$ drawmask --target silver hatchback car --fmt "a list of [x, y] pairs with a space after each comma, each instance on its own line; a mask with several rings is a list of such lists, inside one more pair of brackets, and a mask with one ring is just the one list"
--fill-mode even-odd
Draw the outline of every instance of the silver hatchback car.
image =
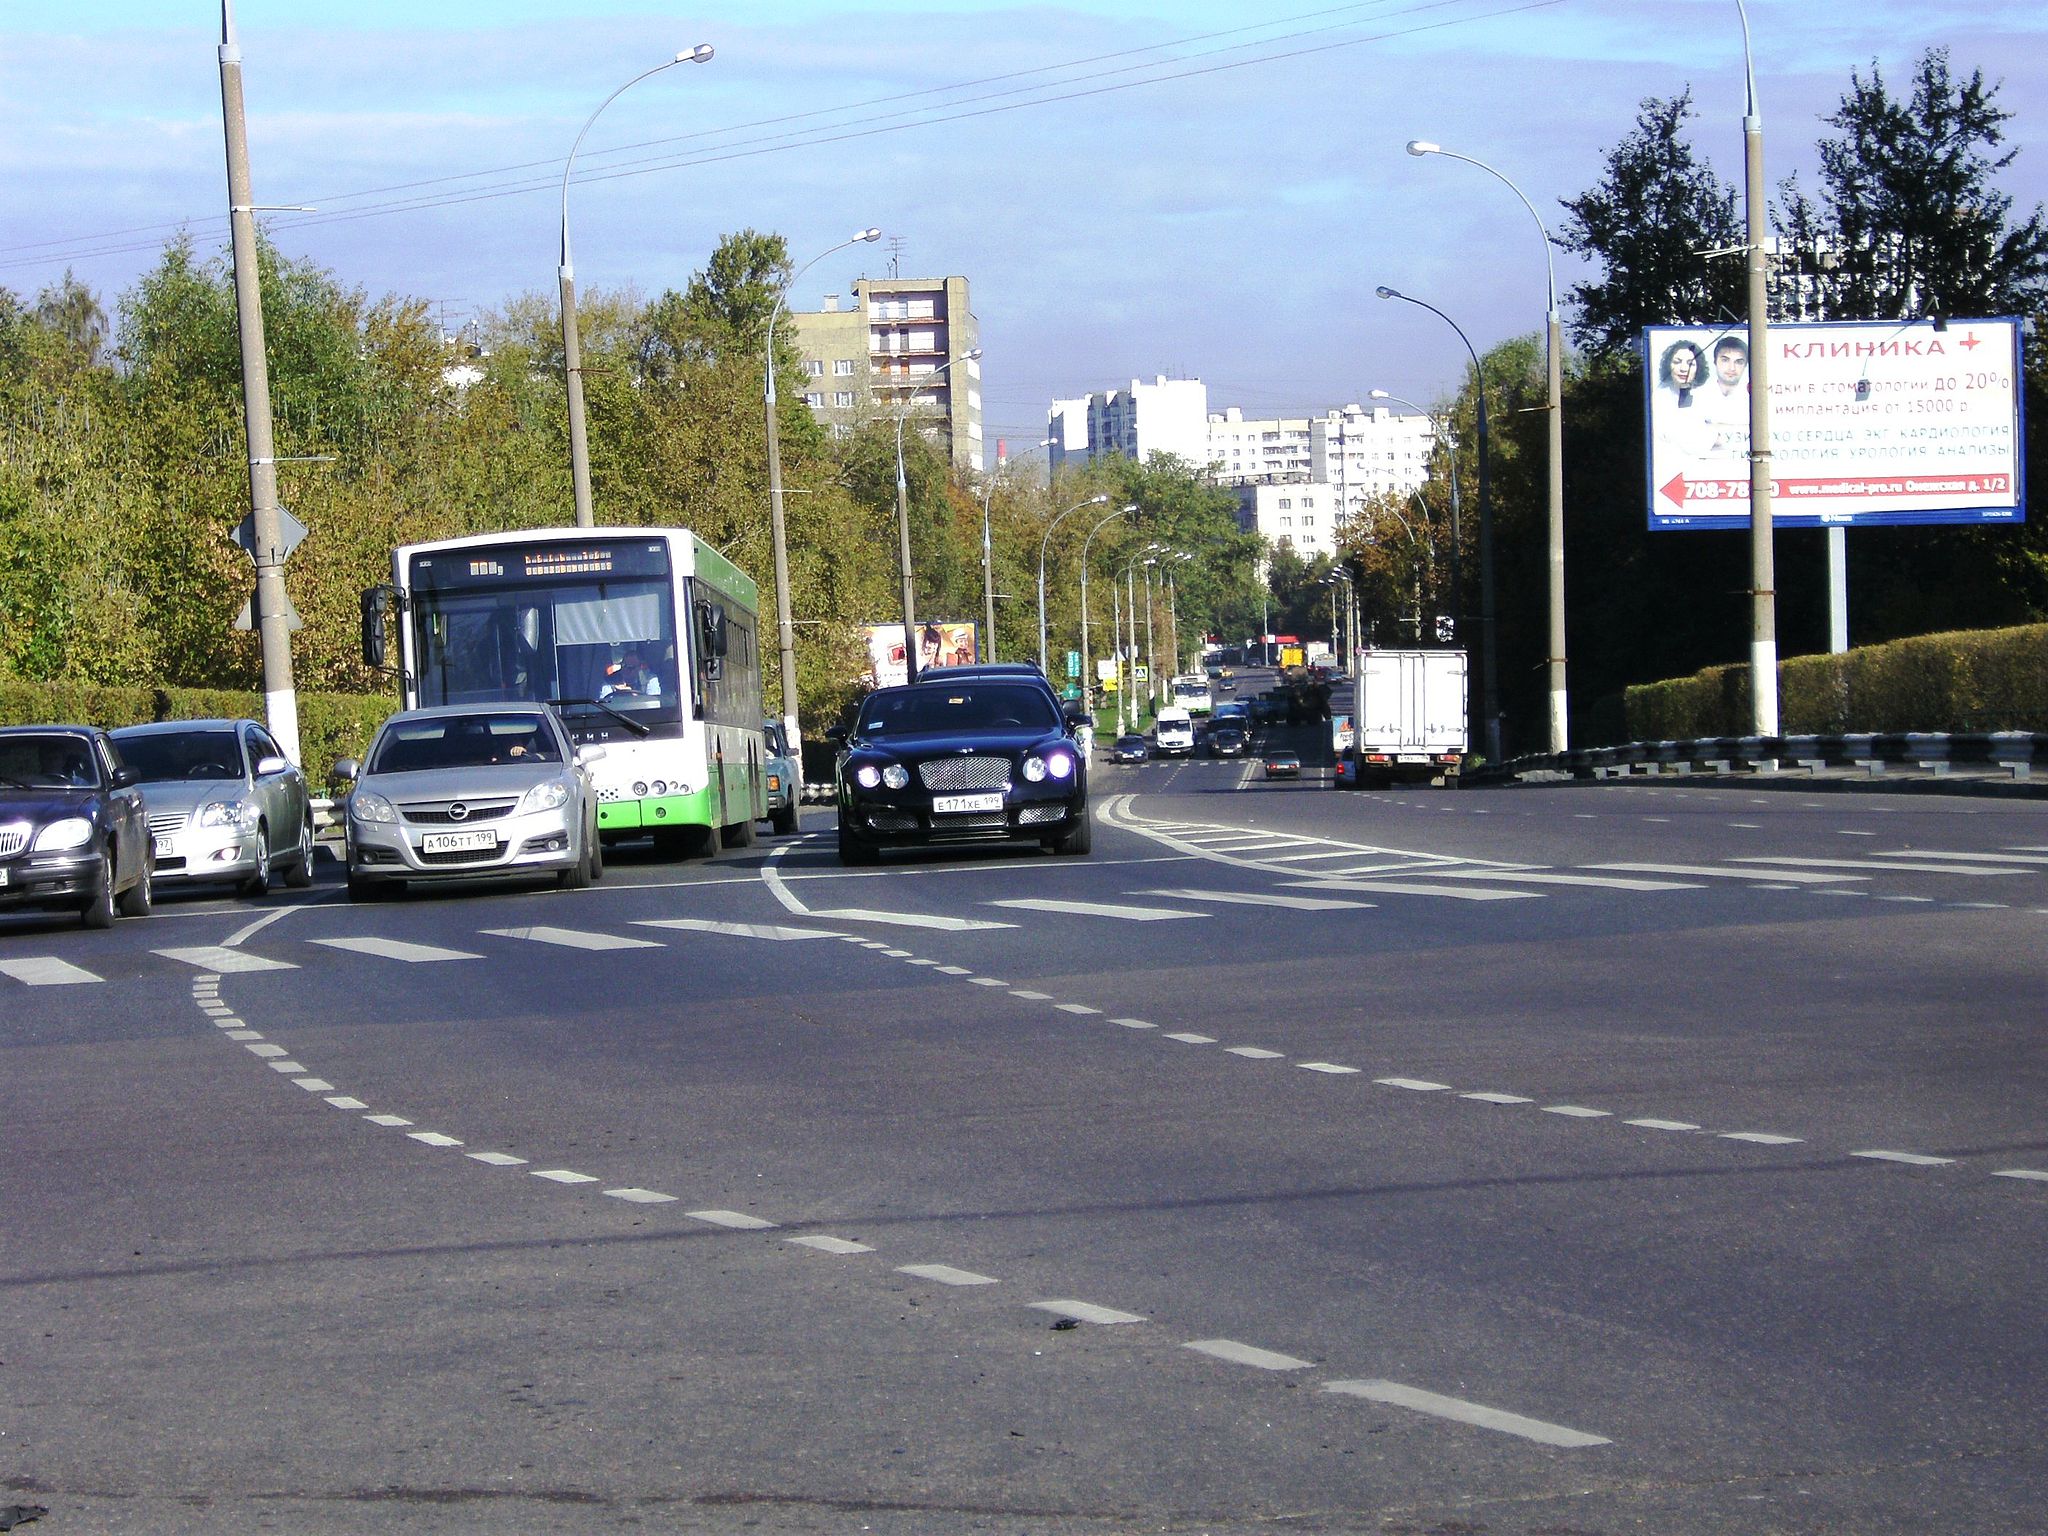
[[581, 888], [602, 875], [602, 850], [597, 834], [597, 802], [586, 767], [602, 755], [602, 747], [575, 748], [553, 709], [541, 704], [508, 703], [491, 705], [455, 705], [401, 712], [383, 722], [363, 763], [345, 759], [335, 764], [336, 777], [351, 781], [346, 818], [348, 888], [353, 900], [398, 893], [408, 882], [550, 873], [563, 888]]
[[307, 782], [262, 724], [248, 719], [197, 719], [134, 725], [109, 732], [125, 763], [140, 774], [154, 854], [153, 877], [159, 887], [188, 882], [234, 882], [246, 895], [266, 894], [277, 875], [294, 888], [309, 885], [313, 878], [314, 832]]

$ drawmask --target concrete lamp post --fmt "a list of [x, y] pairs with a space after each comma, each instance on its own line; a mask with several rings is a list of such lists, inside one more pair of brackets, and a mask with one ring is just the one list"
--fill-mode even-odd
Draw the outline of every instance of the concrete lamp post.
[[797, 270], [779, 292], [766, 320], [764, 391], [775, 597], [778, 631], [783, 726], [791, 754], [800, 757], [797, 685], [794, 652], [794, 623], [792, 614], [780, 454], [774, 324], [797, 280], [817, 262], [856, 243], [871, 243], [882, 235], [878, 227], [868, 227], [820, 253]]
[[713, 57], [714, 49], [710, 44], [699, 44], [636, 76], [610, 94], [588, 118], [573, 143], [563, 173], [560, 197], [560, 258], [558, 271], [567, 389], [572, 476], [576, 527], [592, 527], [593, 515], [573, 267], [568, 214], [568, 190], [575, 158], [584, 137], [603, 110], [633, 85], [682, 63], [702, 63]]
[[[1081, 558], [1080, 598], [1081, 608], [1081, 649], [1084, 673], [1083, 681], [1084, 697], [1092, 712], [1094, 691], [1093, 660], [1091, 651], [1088, 585], [1088, 549], [1095, 535], [1112, 521], [1138, 511], [1137, 504], [1128, 504], [1108, 514], [1091, 528], [1083, 543]], [[1119, 726], [1121, 726], [1123, 701], [1119, 692]]]
[[977, 347], [941, 365], [922, 379], [914, 382], [897, 412], [895, 439], [896, 473], [896, 492], [900, 548], [899, 552], [905, 647], [906, 681], [916, 681], [918, 636], [916, 628], [914, 587], [907, 486], [903, 446], [905, 424], [920, 392], [935, 382], [956, 364], [978, 361], [983, 351]]
[[1514, 182], [1488, 163], [1444, 148], [1430, 141], [1415, 140], [1406, 144], [1408, 154], [1420, 157], [1438, 155], [1476, 166], [1504, 184], [1523, 204], [1538, 227], [1546, 262], [1548, 305], [1546, 321], [1546, 354], [1548, 397], [1548, 514], [1550, 751], [1557, 755], [1568, 749], [1567, 675], [1564, 594], [1564, 536], [1561, 394], [1562, 337], [1552, 243], [1542, 219], [1533, 204]]
[[1065, 518], [1083, 507], [1106, 504], [1109, 500], [1107, 493], [1097, 493], [1067, 508], [1055, 516], [1048, 525], [1042, 538], [1037, 573], [1038, 634], [1038, 655], [1040, 670], [1049, 677], [1046, 590], [1046, 567], [1049, 542], [1052, 533]]

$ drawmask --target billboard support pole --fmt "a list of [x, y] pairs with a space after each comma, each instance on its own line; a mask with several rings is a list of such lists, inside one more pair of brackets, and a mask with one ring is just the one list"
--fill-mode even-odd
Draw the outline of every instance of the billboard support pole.
[[1846, 528], [1836, 524], [1826, 529], [1826, 541], [1829, 584], [1829, 619], [1830, 653], [1839, 654], [1848, 651], [1848, 604], [1846, 558]]
[[1767, 739], [1779, 735], [1779, 698], [1777, 672], [1768, 369], [1767, 253], [1765, 246], [1765, 204], [1762, 128], [1756, 93], [1746, 5], [1737, 0], [1743, 30], [1747, 103], [1744, 121], [1748, 351], [1750, 374], [1750, 505], [1752, 592], [1751, 684], [1753, 734]]

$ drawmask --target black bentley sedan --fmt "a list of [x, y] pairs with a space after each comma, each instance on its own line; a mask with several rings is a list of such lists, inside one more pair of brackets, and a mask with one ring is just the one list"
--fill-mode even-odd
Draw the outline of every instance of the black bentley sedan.
[[883, 848], [1030, 839], [1063, 854], [1086, 854], [1091, 845], [1085, 761], [1051, 691], [1042, 681], [985, 676], [922, 678], [914, 684], [878, 689], [863, 699], [851, 731], [832, 733], [842, 745], [835, 772], [839, 857], [847, 864], [873, 863]]
[[108, 928], [117, 915], [142, 916], [150, 911], [152, 849], [137, 772], [125, 766], [104, 730], [75, 726], [0, 727], [0, 910], [27, 907], [78, 910], [87, 927]]

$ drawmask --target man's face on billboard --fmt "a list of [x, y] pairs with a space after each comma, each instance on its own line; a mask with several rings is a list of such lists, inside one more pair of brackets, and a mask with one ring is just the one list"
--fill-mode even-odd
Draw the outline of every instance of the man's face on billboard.
[[1717, 377], [1724, 385], [1732, 386], [1741, 382], [1746, 365], [1746, 357], [1740, 348], [1725, 346], [1716, 350], [1714, 357]]

